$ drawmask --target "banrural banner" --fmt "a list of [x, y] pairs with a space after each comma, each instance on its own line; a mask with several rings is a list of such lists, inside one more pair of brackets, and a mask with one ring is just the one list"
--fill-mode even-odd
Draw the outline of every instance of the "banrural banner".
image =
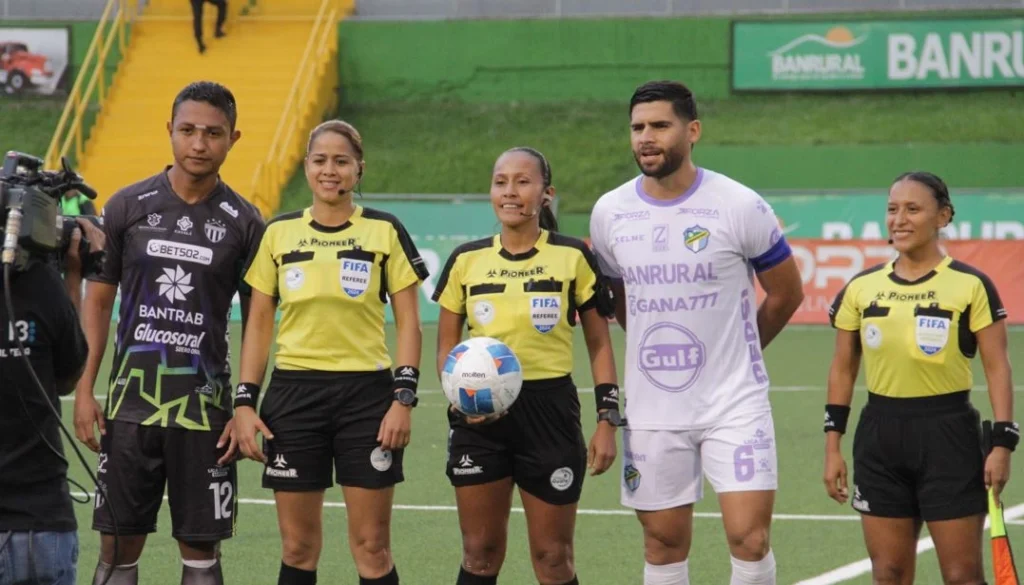
[[787, 22], [734, 22], [732, 34], [732, 85], [735, 90], [778, 91], [804, 90], [829, 91], [967, 87], [1003, 87], [1024, 85], [1024, 19], [1020, 18], [971, 19]]

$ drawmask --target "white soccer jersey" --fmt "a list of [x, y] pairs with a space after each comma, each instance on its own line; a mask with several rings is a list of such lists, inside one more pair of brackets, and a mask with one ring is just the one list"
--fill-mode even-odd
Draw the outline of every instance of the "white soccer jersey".
[[791, 253], [772, 209], [756, 192], [719, 173], [700, 168], [692, 187], [674, 200], [655, 200], [643, 192], [641, 176], [602, 196], [592, 211], [590, 233], [593, 247], [605, 276], [624, 280], [627, 312], [627, 340], [625, 373], [626, 415], [630, 428], [646, 430], [668, 429], [681, 430], [710, 428], [727, 419], [771, 410], [768, 395], [769, 380], [762, 354], [756, 320], [757, 304], [753, 272], [767, 270], [788, 258]]

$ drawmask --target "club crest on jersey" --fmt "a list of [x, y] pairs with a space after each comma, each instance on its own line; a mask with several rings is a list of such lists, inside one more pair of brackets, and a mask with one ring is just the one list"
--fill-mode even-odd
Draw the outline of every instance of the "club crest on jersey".
[[623, 469], [623, 480], [625, 485], [631, 492], [635, 492], [639, 487], [641, 480], [641, 474], [637, 468], [632, 464], [626, 464]]
[[370, 283], [372, 262], [347, 258], [341, 258], [340, 282], [344, 292], [353, 298], [357, 298], [366, 291]]
[[546, 333], [552, 330], [557, 324], [561, 316], [561, 298], [552, 296], [534, 296], [529, 299], [531, 320], [536, 330], [542, 333]]
[[915, 331], [915, 336], [918, 347], [927, 355], [931, 356], [936, 354], [942, 350], [948, 342], [951, 320], [947, 318], [931, 316], [919, 315], [915, 317], [916, 324]]
[[710, 230], [699, 225], [695, 225], [684, 230], [683, 234], [685, 247], [694, 253], [698, 253], [704, 250], [708, 244], [710, 236]]
[[208, 240], [213, 243], [218, 243], [223, 240], [226, 235], [227, 230], [224, 223], [215, 219], [210, 219], [205, 222], [204, 228], [204, 232]]

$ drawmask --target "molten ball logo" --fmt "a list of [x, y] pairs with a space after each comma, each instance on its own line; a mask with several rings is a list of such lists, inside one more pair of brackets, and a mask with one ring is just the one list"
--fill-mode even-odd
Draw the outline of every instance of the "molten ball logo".
[[706, 362], [706, 346], [689, 330], [677, 324], [669, 323], [659, 323], [651, 327], [643, 334], [637, 355], [639, 369], [650, 383], [666, 392], [682, 392], [690, 388], [697, 380]]

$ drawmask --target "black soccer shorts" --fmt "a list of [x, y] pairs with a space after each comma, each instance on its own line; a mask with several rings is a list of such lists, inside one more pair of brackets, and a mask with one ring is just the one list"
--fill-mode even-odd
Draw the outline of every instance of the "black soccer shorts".
[[507, 415], [491, 423], [475, 425], [466, 424], [460, 415], [448, 411], [450, 428], [446, 472], [453, 486], [458, 487], [483, 484], [509, 477], [524, 491], [550, 504], [557, 505], [576, 503], [580, 500], [586, 467], [587, 449], [580, 420], [580, 404], [576, 388], [568, 375], [557, 379], [524, 382], [522, 390]]
[[173, 539], [189, 542], [207, 542], [228, 539], [234, 535], [237, 516], [237, 481], [235, 463], [220, 467], [216, 461], [226, 453], [226, 447], [217, 449], [221, 431], [198, 431], [142, 425], [114, 420], [107, 420], [97, 467], [97, 478], [106, 491], [106, 497], [98, 493], [95, 499], [93, 529], [106, 534], [114, 534], [114, 514], [120, 535], [142, 535], [156, 532], [158, 513], [163, 500], [165, 485], [171, 513]]
[[984, 483], [984, 454], [982, 445], [980, 415], [969, 402], [969, 391], [931, 397], [897, 399], [871, 394], [857, 425], [853, 449], [853, 508], [863, 514], [896, 518], [919, 518], [926, 522], [961, 518], [986, 513], [987, 495]]
[[348, 373], [278, 370], [274, 371], [261, 405], [260, 416], [274, 437], [273, 441], [264, 439], [263, 451], [267, 459], [262, 482], [264, 487], [278, 491], [321, 491], [332, 486], [332, 466], [339, 485], [375, 489], [390, 487], [403, 481], [403, 449], [382, 451], [377, 438], [382, 420], [393, 404], [392, 375], [390, 371]]

